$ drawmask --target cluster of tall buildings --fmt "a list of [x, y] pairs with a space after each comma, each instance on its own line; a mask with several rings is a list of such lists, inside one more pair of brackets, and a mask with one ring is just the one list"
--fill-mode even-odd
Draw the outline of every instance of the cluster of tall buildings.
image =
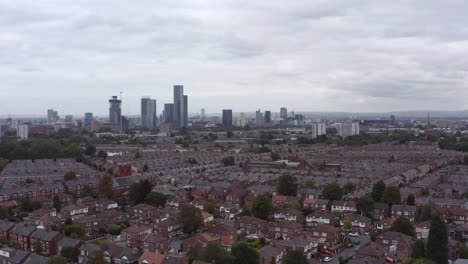
[[163, 115], [163, 122], [175, 128], [187, 127], [188, 123], [188, 96], [184, 94], [184, 89], [183, 85], [174, 85], [173, 90], [173, 103], [169, 103], [164, 105]]

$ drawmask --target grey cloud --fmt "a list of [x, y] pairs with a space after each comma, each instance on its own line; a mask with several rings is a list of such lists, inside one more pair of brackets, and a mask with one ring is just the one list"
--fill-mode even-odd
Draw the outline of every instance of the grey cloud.
[[[60, 112], [79, 113], [86, 111], [107, 113], [107, 97], [124, 89], [127, 98], [124, 105], [128, 113], [138, 113], [138, 98], [144, 94], [157, 98], [160, 105], [171, 98], [171, 84], [184, 83], [187, 94], [191, 95], [190, 111], [194, 112], [203, 107], [214, 113], [236, 100], [235, 111], [253, 111], [261, 107], [275, 110], [283, 105], [294, 105], [298, 111], [358, 111], [386, 111], [423, 108], [452, 109], [468, 108], [468, 104], [460, 98], [468, 96], [467, 82], [468, 66], [468, 17], [464, 14], [468, 8], [468, 2], [459, 0], [443, 2], [437, 0], [391, 1], [356, 0], [301, 0], [286, 2], [279, 0], [263, 1], [231, 0], [209, 1], [150, 0], [132, 1], [115, 0], [37, 1], [16, 0], [0, 2], [0, 76], [4, 83], [0, 88], [0, 96], [21, 97], [25, 92], [49, 99], [26, 102], [22, 113], [43, 112], [55, 100], [68, 100], [66, 96], [84, 94], [92, 97], [93, 105], [78, 101], [71, 104], [60, 102]], [[17, 107], [11, 99], [0, 105], [0, 113]]]

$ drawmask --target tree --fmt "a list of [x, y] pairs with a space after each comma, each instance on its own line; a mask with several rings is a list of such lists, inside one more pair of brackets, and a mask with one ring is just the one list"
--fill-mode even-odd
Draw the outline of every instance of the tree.
[[182, 205], [181, 205], [179, 210], [178, 221], [182, 227], [184, 233], [192, 233], [198, 229], [203, 224], [203, 220], [201, 212], [199, 209], [190, 204], [184, 204]]
[[202, 259], [206, 262], [213, 264], [225, 264], [230, 262], [231, 258], [230, 254], [220, 245], [222, 244], [214, 243], [208, 243], [203, 253]]
[[35, 241], [33, 245], [34, 254], [35, 253], [39, 255], [43, 254], [42, 253], [42, 245], [40, 241]]
[[257, 195], [251, 206], [251, 212], [253, 216], [266, 220], [269, 220], [273, 211], [274, 207], [272, 202], [271, 199], [269, 199], [262, 195]]
[[104, 256], [104, 252], [102, 250], [99, 250], [92, 252], [88, 257], [86, 264], [107, 264], [110, 263], [106, 261]]
[[371, 196], [375, 202], [380, 202], [382, 198], [382, 196], [386, 188], [385, 184], [383, 181], [379, 181], [373, 185], [373, 189], [371, 195]]
[[108, 155], [107, 152], [103, 151], [104, 150], [99, 150], [97, 156], [97, 157], [102, 159], [106, 159]]
[[72, 180], [76, 178], [76, 173], [74, 171], [71, 171], [67, 172], [64, 176], [64, 180], [67, 181]]
[[352, 230], [352, 223], [351, 219], [347, 216], [348, 217], [345, 217], [343, 224], [344, 230], [348, 231]]
[[235, 164], [235, 158], [232, 156], [227, 156], [229, 157], [224, 157], [222, 160], [222, 162], [224, 166], [234, 166]]
[[226, 136], [227, 134], [227, 138], [232, 138], [234, 135], [232, 131], [227, 131]]
[[391, 204], [399, 204], [401, 203], [401, 199], [400, 190], [396, 187], [392, 186], [385, 189], [382, 196], [382, 200], [384, 203]]
[[325, 186], [322, 192], [322, 196], [323, 195], [325, 199], [332, 200], [340, 200], [342, 197], [342, 191], [339, 185], [335, 182], [336, 183], [331, 183]]
[[72, 259], [76, 257], [75, 255], [75, 251], [73, 247], [69, 246], [65, 246], [61, 248], [60, 255], [68, 259]]
[[112, 175], [106, 174], [100, 178], [98, 185], [98, 192], [100, 196], [107, 198], [111, 198], [113, 193], [113, 188], [112, 190], [113, 182]]
[[448, 263], [448, 232], [446, 224], [442, 220], [439, 216], [434, 216], [431, 221], [431, 225], [427, 242], [426, 253], [426, 257], [430, 260], [435, 261], [433, 262], [444, 264]]
[[142, 156], [140, 152], [138, 150], [135, 154], [135, 157], [136, 159], [140, 159]]
[[148, 172], [149, 168], [150, 167], [146, 164], [145, 163], [142, 169], [143, 172]]
[[166, 204], [167, 200], [166, 194], [165, 196], [164, 194], [157, 192], [151, 192], [146, 195], [145, 200], [146, 203], [156, 207], [162, 207]]
[[54, 195], [53, 200], [53, 207], [56, 209], [57, 213], [60, 212], [62, 203], [61, 202], [60, 197], [58, 195]]
[[81, 192], [81, 196], [83, 197], [90, 196], [94, 196], [94, 192], [93, 188], [89, 185], [84, 185], [84, 186]]
[[409, 236], [413, 236], [415, 232], [414, 226], [413, 225], [408, 218], [401, 216], [395, 220], [391, 226], [391, 230], [405, 234]]
[[138, 204], [144, 202], [144, 201], [146, 197], [151, 191], [153, 187], [153, 184], [148, 180], [141, 180], [143, 181], [133, 183], [130, 187], [128, 193], [128, 200], [134, 204]]
[[282, 260], [282, 264], [306, 264], [308, 263], [307, 259], [302, 251], [298, 250], [290, 250], [285, 253]]
[[416, 259], [425, 257], [425, 245], [423, 241], [424, 240], [417, 240], [412, 244], [411, 251], [411, 258], [415, 258]]
[[358, 201], [357, 206], [357, 210], [360, 211], [361, 215], [364, 215], [371, 218], [374, 207], [374, 201], [371, 197], [367, 196], [362, 196]]
[[461, 247], [459, 250], [459, 257], [463, 259], [468, 259], [468, 247]]
[[272, 160], [272, 161], [276, 161], [281, 159], [281, 156], [278, 152], [274, 151], [276, 152], [272, 152], [270, 155], [270, 156]]
[[292, 175], [283, 175], [278, 178], [277, 187], [277, 191], [280, 195], [291, 196], [296, 196], [297, 194], [297, 190], [298, 186], [296, 182], [296, 178], [291, 176]]
[[86, 148], [84, 153], [86, 154], [84, 155], [90, 156], [94, 156], [96, 152], [96, 147], [93, 145], [88, 145]]
[[241, 243], [234, 244], [231, 251], [231, 256], [232, 254], [233, 258], [232, 264], [258, 264], [260, 256], [256, 249], [250, 248], [246, 242], [239, 242]]
[[348, 181], [343, 187], [343, 193], [346, 194], [353, 192], [356, 188], [356, 187], [352, 182]]
[[54, 256], [52, 257], [47, 260], [47, 264], [67, 264], [68, 262], [66, 258], [61, 256]]
[[307, 180], [305, 184], [306, 187], [312, 189], [314, 189], [316, 187], [315, 182], [314, 180]]
[[10, 215], [8, 211], [8, 208], [4, 207], [0, 207], [0, 219], [4, 219], [9, 217]]
[[407, 205], [414, 206], [415, 204], [415, 198], [414, 194], [409, 194], [406, 200]]

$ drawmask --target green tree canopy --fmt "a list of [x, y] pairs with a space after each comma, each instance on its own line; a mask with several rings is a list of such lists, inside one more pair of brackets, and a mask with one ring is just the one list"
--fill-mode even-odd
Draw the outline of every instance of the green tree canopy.
[[192, 205], [187, 203], [186, 204], [182, 204], [179, 208], [178, 222], [179, 222], [182, 227], [184, 233], [191, 233], [195, 232], [198, 228], [202, 226], [203, 222], [201, 211]]
[[220, 244], [216, 243], [208, 243], [203, 253], [202, 257], [203, 261], [213, 264], [227, 264], [231, 262], [231, 256]]
[[366, 217], [371, 217], [374, 209], [374, 200], [369, 196], [362, 196], [358, 201], [357, 206], [357, 210], [363, 215], [368, 216]]
[[60, 212], [62, 204], [59, 196], [58, 195], [54, 195], [53, 200], [53, 207], [57, 210], [55, 211]]
[[382, 198], [384, 192], [386, 188], [385, 184], [383, 181], [379, 181], [373, 185], [373, 189], [371, 195], [371, 196], [375, 202], [380, 202]]
[[407, 205], [414, 206], [415, 204], [415, 198], [414, 194], [409, 194], [406, 200]]
[[425, 257], [425, 245], [423, 240], [417, 240], [412, 244], [411, 251], [411, 257], [416, 259]]
[[415, 229], [413, 225], [408, 218], [401, 216], [402, 217], [398, 217], [393, 223], [391, 227], [391, 230], [405, 234], [409, 236], [413, 236], [415, 232]]
[[441, 263], [445, 264], [448, 263], [448, 233], [447, 226], [437, 214], [432, 220], [427, 243], [426, 253], [426, 257], [431, 260], [437, 263]]
[[143, 181], [133, 183], [130, 187], [128, 193], [128, 198], [130, 202], [134, 204], [138, 204], [144, 202], [146, 197], [151, 191], [153, 187], [153, 184], [148, 180], [141, 180]]
[[251, 212], [253, 216], [266, 220], [269, 220], [273, 211], [274, 207], [272, 202], [271, 199], [269, 199], [262, 195], [257, 195], [251, 206]]
[[113, 188], [112, 190], [113, 182], [112, 175], [106, 174], [102, 176], [101, 177], [98, 183], [98, 192], [100, 196], [107, 198], [111, 198], [113, 193]]
[[92, 252], [89, 256], [87, 260], [86, 264], [108, 264], [110, 263], [105, 260], [104, 252], [102, 250], [99, 250]]
[[281, 195], [292, 196], [296, 196], [298, 187], [296, 178], [290, 175], [283, 175], [278, 178], [277, 185], [277, 192]]
[[232, 264], [258, 264], [260, 256], [256, 249], [250, 248], [246, 242], [239, 242], [241, 243], [234, 244], [231, 251], [231, 254], [233, 258]]
[[157, 192], [151, 192], [147, 194], [145, 198], [145, 203], [149, 204], [156, 207], [162, 207], [166, 204], [167, 200], [167, 196], [161, 193]]
[[401, 202], [401, 196], [400, 191], [397, 187], [391, 186], [392, 187], [385, 188], [385, 189], [382, 196], [382, 200], [384, 203], [391, 204], [400, 204]]
[[75, 251], [73, 247], [69, 246], [65, 246], [64, 248], [63, 246], [60, 252], [60, 255], [68, 259], [72, 259], [76, 257], [75, 255]]
[[76, 173], [74, 171], [70, 171], [66, 173], [65, 172], [64, 179], [66, 181], [72, 180], [76, 178]]
[[282, 260], [282, 264], [307, 264], [308, 262], [306, 257], [302, 251], [298, 250], [290, 250], [285, 253]]
[[352, 182], [348, 181], [343, 187], [343, 190], [342, 190], [344, 194], [347, 194], [353, 192], [356, 188], [356, 187]]
[[342, 191], [339, 185], [335, 182], [336, 183], [331, 183], [325, 186], [322, 192], [322, 197], [323, 195], [325, 199], [332, 200], [340, 200], [342, 197]]
[[36, 254], [41, 255], [42, 253], [42, 245], [40, 241], [35, 241], [33, 245], [33, 249]]

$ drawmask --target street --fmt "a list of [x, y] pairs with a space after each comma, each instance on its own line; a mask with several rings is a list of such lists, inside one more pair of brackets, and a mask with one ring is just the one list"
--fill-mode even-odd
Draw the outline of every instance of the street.
[[[354, 246], [352, 247], [354, 248], [346, 248], [338, 254], [334, 255], [332, 261], [328, 263], [335, 264], [339, 264], [339, 257], [342, 256], [344, 260], [345, 259], [354, 255], [355, 255], [355, 251], [360, 247], [370, 241], [370, 237], [368, 236], [361, 235], [358, 237], [349, 237], [351, 240]], [[361, 241], [359, 245], [354, 245], [354, 244], [357, 240]]]

